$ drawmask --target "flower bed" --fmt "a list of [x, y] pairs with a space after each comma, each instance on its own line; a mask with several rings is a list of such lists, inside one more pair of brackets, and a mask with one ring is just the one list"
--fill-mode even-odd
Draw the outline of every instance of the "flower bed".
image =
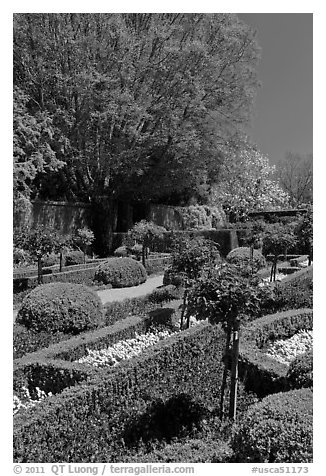
[[265, 352], [267, 356], [272, 358], [283, 364], [288, 365], [294, 360], [296, 356], [303, 354], [307, 351], [311, 349], [313, 345], [313, 330], [304, 330], [292, 336], [291, 338], [282, 340], [278, 340], [269, 345]]
[[120, 341], [112, 346], [98, 350], [93, 350], [87, 349], [87, 355], [76, 361], [79, 363], [91, 365], [98, 368], [114, 366], [123, 360], [129, 359], [140, 354], [148, 347], [155, 345], [160, 341], [172, 335], [173, 333], [171, 329], [160, 327], [162, 328], [152, 328], [145, 334], [135, 334], [135, 337], [124, 341]]
[[263, 397], [269, 394], [286, 390], [290, 387], [287, 378], [288, 366], [272, 358], [264, 352], [269, 344], [281, 339], [288, 339], [300, 331], [312, 329], [313, 323], [313, 313], [312, 309], [296, 309], [265, 316], [255, 320], [250, 323], [244, 328], [240, 338], [239, 375], [244, 382], [247, 390], [254, 391], [259, 397]]

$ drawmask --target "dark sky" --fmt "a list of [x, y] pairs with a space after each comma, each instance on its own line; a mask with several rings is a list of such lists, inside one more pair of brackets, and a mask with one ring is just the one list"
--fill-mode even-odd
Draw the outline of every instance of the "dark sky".
[[259, 75], [262, 85], [258, 93], [256, 103], [256, 112], [251, 131], [252, 139], [263, 153], [269, 156], [271, 163], [275, 163], [284, 157], [287, 151], [303, 154], [313, 153], [313, 15], [308, 13], [245, 13], [237, 15], [257, 32], [257, 39], [262, 51], [262, 56], [259, 68]]

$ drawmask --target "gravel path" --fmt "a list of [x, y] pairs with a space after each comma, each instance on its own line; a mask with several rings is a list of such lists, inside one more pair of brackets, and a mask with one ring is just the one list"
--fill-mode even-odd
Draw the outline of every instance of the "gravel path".
[[[148, 294], [152, 291], [158, 287], [163, 285], [163, 275], [159, 275], [157, 276], [149, 277], [146, 282], [140, 285], [126, 288], [109, 289], [97, 291], [97, 293], [101, 300], [103, 304], [114, 301], [121, 301], [127, 298], [130, 298], [142, 296]], [[13, 314], [13, 321], [15, 322], [18, 313], [18, 309], [14, 309]]]
[[123, 288], [111, 289], [96, 291], [101, 300], [103, 304], [114, 301], [122, 301], [123, 299], [137, 297], [142, 296], [148, 294], [158, 287], [163, 285], [163, 275], [149, 277], [146, 282], [140, 285], [131, 287]]

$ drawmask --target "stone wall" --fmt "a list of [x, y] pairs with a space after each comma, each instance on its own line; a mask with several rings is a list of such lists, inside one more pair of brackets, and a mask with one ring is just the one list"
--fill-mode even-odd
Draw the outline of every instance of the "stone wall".
[[31, 228], [35, 228], [40, 225], [55, 229], [63, 235], [67, 235], [79, 228], [86, 226], [90, 226], [91, 220], [91, 208], [90, 204], [80, 203], [54, 202], [50, 201], [46, 202], [40, 201], [33, 201], [31, 210], [26, 210], [26, 212], [17, 214], [14, 215], [14, 227], [19, 227], [23, 225], [27, 225]]
[[226, 223], [226, 217], [223, 211], [218, 207], [211, 207], [200, 205], [192, 205], [188, 207], [176, 207], [161, 205], [151, 205], [148, 219], [158, 225], [163, 226], [168, 230], [173, 230], [177, 231], [195, 229], [208, 229], [225, 227]]

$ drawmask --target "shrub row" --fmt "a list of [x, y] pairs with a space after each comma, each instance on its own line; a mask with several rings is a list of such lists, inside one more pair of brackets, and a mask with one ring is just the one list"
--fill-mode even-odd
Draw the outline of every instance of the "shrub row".
[[[222, 363], [219, 358], [224, 344], [224, 333], [216, 326], [202, 324], [162, 341], [156, 347], [146, 349], [143, 354], [121, 364], [108, 372], [103, 370], [90, 382], [66, 389], [60, 394], [47, 399], [32, 410], [24, 410], [14, 418], [14, 459], [18, 462], [84, 462], [121, 461], [126, 447], [134, 445], [141, 439], [147, 441], [163, 436], [166, 428], [171, 438], [186, 421], [190, 424], [214, 408], [219, 399], [222, 370]], [[239, 408], [249, 404], [240, 384]], [[180, 404], [183, 400], [183, 416], [180, 421]]]
[[[178, 289], [173, 286], [164, 286], [153, 291], [148, 295], [105, 304], [104, 310], [104, 320], [103, 325], [108, 326], [124, 319], [129, 316], [145, 315], [161, 306], [165, 303], [176, 300], [181, 296], [182, 290]], [[70, 336], [61, 332], [36, 332], [23, 326], [16, 324], [13, 332], [14, 358], [17, 359], [30, 352], [35, 352], [42, 348], [46, 347], [62, 340], [67, 340]]]
[[[152, 251], [165, 253], [171, 251], [174, 240], [182, 237], [187, 238], [201, 237], [213, 241], [219, 245], [219, 253], [224, 257], [235, 247], [239, 246], [237, 232], [235, 229], [211, 229], [207, 230], [198, 230], [176, 231], [163, 233], [163, 238], [156, 238], [153, 243]], [[113, 249], [115, 249], [126, 243], [128, 239], [128, 233], [113, 233]]]
[[176, 288], [175, 286], [170, 285], [168, 286], [164, 286], [153, 291], [148, 295], [122, 300], [124, 301], [117, 301], [105, 304], [104, 308], [105, 312], [105, 319], [106, 325], [112, 324], [124, 318], [129, 315], [134, 315], [145, 314], [150, 311], [151, 311], [164, 303], [180, 298], [182, 294], [182, 290]]
[[[108, 258], [98, 258], [90, 259], [88, 258], [86, 264], [80, 264], [65, 266], [63, 266], [63, 272], [81, 270], [87, 268], [93, 268], [101, 263]], [[37, 268], [32, 266], [28, 268], [21, 268], [17, 270], [14, 270], [13, 275], [14, 279], [18, 278], [35, 277], [37, 276]], [[59, 272], [59, 263], [50, 267], [43, 267], [43, 274], [49, 274]]]
[[147, 259], [145, 264], [146, 270], [149, 275], [152, 274], [163, 272], [170, 265], [171, 261], [171, 256], [164, 256], [160, 257], [154, 258], [151, 257]]
[[254, 391], [259, 397], [285, 390], [289, 388], [289, 383], [287, 377], [288, 366], [277, 361], [267, 356], [264, 352], [264, 348], [272, 341], [279, 339], [289, 338], [300, 330], [305, 329], [312, 329], [313, 323], [313, 314], [312, 309], [302, 309], [300, 310], [292, 310], [262, 317], [253, 321], [244, 328], [241, 334], [240, 345], [239, 368], [239, 376], [244, 382], [247, 390]]
[[232, 442], [232, 446], [235, 453], [233, 462], [250, 463], [312, 463], [313, 451], [313, 392], [309, 389], [300, 389], [268, 396], [250, 408], [238, 427]]
[[34, 352], [14, 361], [14, 388], [17, 389], [23, 381], [29, 388], [38, 387], [43, 391], [55, 393], [58, 388], [61, 391], [65, 387], [73, 385], [80, 381], [93, 376], [97, 371], [95, 368], [73, 362], [86, 355], [87, 349], [96, 350], [113, 345], [119, 341], [134, 337], [136, 333], [142, 333], [146, 331], [152, 322], [150, 319], [144, 319], [140, 317], [130, 317], [112, 326], [102, 328], [95, 331], [81, 334], [70, 339], [52, 345], [47, 348]]
[[[47, 274], [43, 276], [43, 282], [44, 284], [56, 282], [64, 282], [80, 284], [92, 285], [97, 267], [93, 265], [92, 267], [83, 267], [82, 269], [60, 272], [62, 273], [55, 273]], [[38, 284], [38, 280], [37, 276], [28, 276], [30, 277], [18, 278], [14, 278], [13, 282], [14, 288], [14, 293], [16, 293], [35, 288]]]

